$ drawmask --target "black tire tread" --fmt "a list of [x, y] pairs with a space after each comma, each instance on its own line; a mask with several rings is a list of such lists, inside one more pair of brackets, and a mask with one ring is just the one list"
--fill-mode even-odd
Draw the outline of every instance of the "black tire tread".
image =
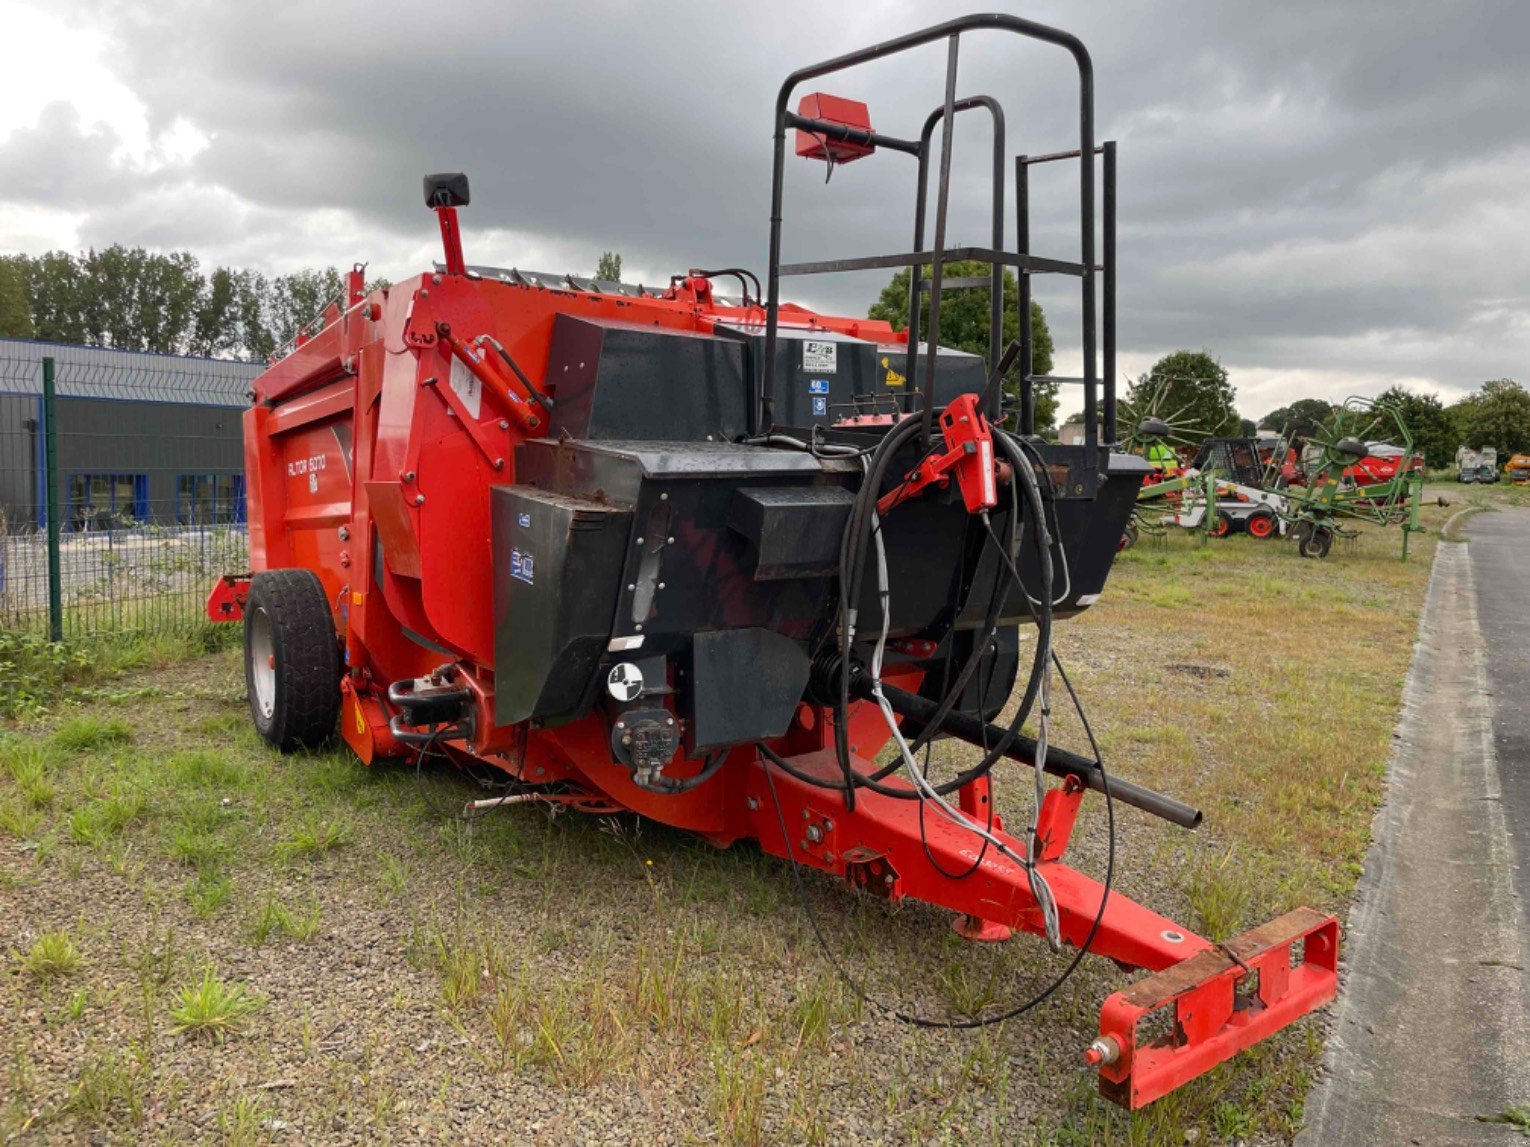
[[257, 729], [265, 740], [282, 752], [319, 747], [333, 735], [339, 716], [341, 667], [335, 625], [323, 587], [317, 575], [307, 569], [279, 569], [254, 574], [246, 607], [247, 619], [257, 608], [264, 609], [271, 626], [272, 645], [276, 660], [275, 700], [270, 722], [263, 721], [256, 698], [250, 663], [250, 629], [246, 623], [245, 650], [248, 701]]

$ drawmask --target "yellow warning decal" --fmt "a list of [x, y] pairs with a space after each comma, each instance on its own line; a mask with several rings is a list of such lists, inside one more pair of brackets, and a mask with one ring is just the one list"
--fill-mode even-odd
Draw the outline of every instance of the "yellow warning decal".
[[881, 360], [881, 365], [886, 370], [885, 384], [890, 387], [902, 387], [905, 383], [905, 376], [890, 367], [889, 359], [884, 356]]

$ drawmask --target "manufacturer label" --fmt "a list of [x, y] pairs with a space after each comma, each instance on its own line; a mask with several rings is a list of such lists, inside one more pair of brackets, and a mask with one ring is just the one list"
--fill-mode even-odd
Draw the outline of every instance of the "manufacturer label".
[[534, 584], [534, 557], [529, 553], [524, 553], [518, 549], [513, 549], [511, 557], [511, 577], [529, 584]]
[[458, 358], [453, 355], [450, 373], [450, 387], [459, 397], [471, 417], [476, 420], [479, 416], [481, 408], [481, 385], [475, 374]]
[[828, 395], [830, 392], [830, 385], [829, 380], [819, 379], [810, 380], [808, 388], [811, 395]]
[[827, 413], [827, 398], [820, 396], [816, 396], [812, 398], [812, 411], [815, 416], [825, 416]]
[[820, 372], [837, 373], [837, 344], [830, 341], [803, 341], [802, 369], [807, 372]]

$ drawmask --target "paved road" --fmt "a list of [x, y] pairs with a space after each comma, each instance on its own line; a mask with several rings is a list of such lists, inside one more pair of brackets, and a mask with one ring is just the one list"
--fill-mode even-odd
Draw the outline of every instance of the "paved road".
[[1514, 872], [1520, 904], [1530, 911], [1530, 509], [1479, 514], [1469, 520], [1470, 554], [1481, 626], [1486, 641], [1491, 694], [1494, 699], [1493, 733], [1506, 819], [1515, 840], [1518, 864]]
[[1524, 1143], [1518, 1132], [1505, 1124], [1480, 1122], [1513, 1107], [1530, 1107], [1530, 942], [1525, 911], [1530, 865], [1530, 511], [1484, 513], [1468, 520], [1469, 545], [1440, 545], [1405, 694], [1383, 810], [1346, 931], [1345, 975], [1321, 1080], [1308, 1100], [1304, 1145]]

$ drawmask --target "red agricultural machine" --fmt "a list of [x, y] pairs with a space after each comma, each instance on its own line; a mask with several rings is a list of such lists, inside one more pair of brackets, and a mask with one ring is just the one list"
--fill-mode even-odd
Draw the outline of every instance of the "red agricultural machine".
[[[951, 909], [963, 936], [999, 940], [1020, 929], [1151, 974], [1107, 1000], [1088, 1060], [1111, 1100], [1140, 1107], [1322, 1005], [1335, 994], [1338, 923], [1305, 908], [1217, 945], [1067, 866], [1064, 851], [1087, 792], [1193, 829], [1198, 810], [1108, 774], [1098, 758], [1048, 744], [1053, 624], [1099, 599], [1147, 464], [1115, 449], [1114, 144], [1095, 145], [1090, 56], [1073, 36], [1005, 14], [961, 18], [793, 73], [776, 100], [772, 212], [765, 288], [745, 270], [690, 271], [662, 290], [466, 265], [457, 225], [469, 188], [461, 175], [427, 177], [424, 198], [438, 214], [446, 257], [435, 271], [365, 294], [361, 281], [257, 381], [244, 421], [253, 573], [225, 576], [208, 599], [210, 617], [244, 621], [249, 700], [258, 731], [281, 750], [323, 742], [336, 726], [364, 763], [436, 752], [503, 779], [500, 804], [542, 800], [597, 813], [628, 810], [726, 845], [743, 840], [889, 901], [912, 897]], [[787, 132], [799, 157], [837, 165], [892, 153], [914, 160], [917, 206], [910, 252], [785, 265], [781, 260]], [[1003, 240], [1010, 165], [1001, 106], [988, 96], [957, 97], [958, 44], [1000, 32], [1065, 50], [1078, 65], [1080, 121], [1076, 150], [1013, 158], [1016, 243]], [[994, 338], [987, 358], [935, 348], [884, 323], [823, 315], [780, 301], [785, 276], [911, 266], [910, 328], [937, 331], [946, 263], [975, 259], [989, 264]], [[865, 104], [797, 91], [808, 82], [934, 43], [946, 52], [945, 96], [915, 136], [874, 130]], [[1004, 268], [1020, 275], [1020, 316], [1029, 316], [1032, 275], [1076, 280], [1082, 305], [1083, 377], [1054, 380], [1033, 375], [1026, 320], [1020, 341], [1001, 349]], [[993, 125], [993, 237], [988, 247], [947, 247], [953, 119], [976, 109]], [[1080, 255], [1070, 262], [1029, 252], [1029, 171], [1049, 163], [1072, 164], [1080, 183]], [[1034, 387], [1051, 380], [1081, 385], [1087, 426], [1082, 445], [1047, 444], [1034, 433]], [[1037, 802], [1011, 831], [994, 807], [990, 770], [1002, 758], [1034, 768]], [[917, 760], [936, 736], [972, 744], [973, 763], [939, 782]], [[1103, 268], [1095, 251], [1097, 187], [1103, 192]], [[1006, 408], [1003, 379], [1019, 374], [1017, 408]], [[741, 296], [719, 294], [719, 279], [738, 280]]]

